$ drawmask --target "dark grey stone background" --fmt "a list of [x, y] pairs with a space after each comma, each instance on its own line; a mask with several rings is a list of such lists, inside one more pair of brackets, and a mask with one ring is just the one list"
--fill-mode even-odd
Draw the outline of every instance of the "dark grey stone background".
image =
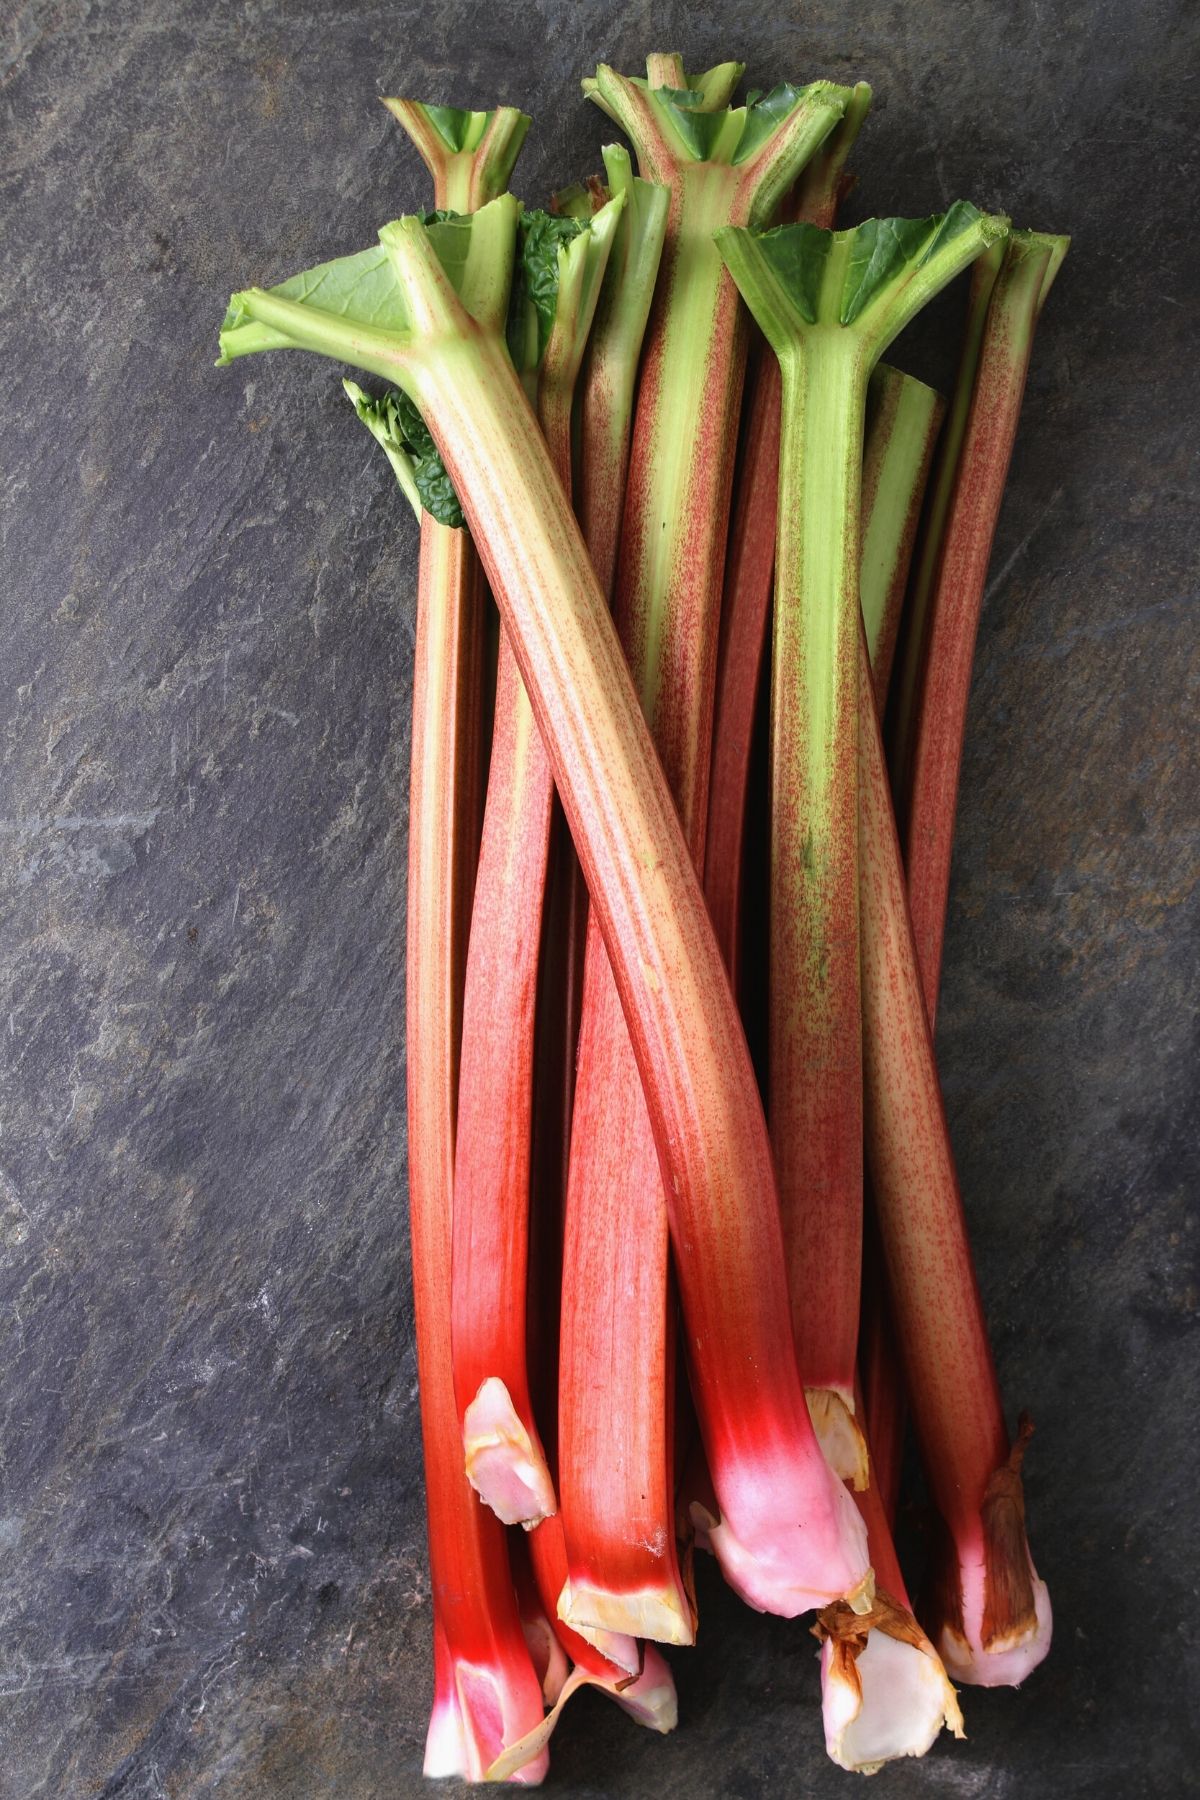
[[[635, 70], [649, 48], [683, 48], [692, 67], [743, 55], [750, 79], [868, 76], [879, 96], [856, 158], [862, 211], [927, 211], [962, 193], [1076, 240], [1043, 324], [983, 627], [965, 772], [940, 1042], [952, 1119], [1007, 1401], [1038, 1419], [1027, 1483], [1033, 1538], [1058, 1613], [1054, 1656], [1022, 1692], [965, 1695], [970, 1740], [878, 1778], [890, 1796], [1179, 1795], [1196, 1781], [1196, 1269], [1196, 759], [1194, 251], [1196, 14], [1183, 0], [864, 0], [790, 8], [542, 3], [310, 5], [187, 0], [36, 0], [7, 14], [3, 47], [3, 802], [0, 823], [0, 1330], [0, 1792], [10, 1799], [416, 1795], [429, 1691], [429, 1613], [406, 1249], [402, 933], [416, 530], [326, 363], [296, 356], [211, 368], [227, 292], [363, 246], [383, 219], [425, 203], [426, 180], [375, 94], [523, 104], [536, 118], [516, 185], [530, 199], [593, 167], [610, 126], [578, 100], [576, 82], [602, 56]], [[706, 1581], [700, 1647], [676, 1659], [683, 1726], [671, 1742], [649, 1738], [589, 1695], [577, 1700], [555, 1745], [553, 1783], [564, 1796], [737, 1796], [854, 1792], [820, 1750], [814, 1647], [803, 1626], [753, 1618]], [[918, 372], [946, 373], [957, 302], [916, 349]]]

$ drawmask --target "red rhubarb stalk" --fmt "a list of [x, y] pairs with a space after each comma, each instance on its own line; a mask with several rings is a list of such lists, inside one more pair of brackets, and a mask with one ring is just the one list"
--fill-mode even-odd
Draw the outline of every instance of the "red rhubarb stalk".
[[919, 699], [914, 723], [903, 808], [905, 861], [911, 913], [928, 1013], [934, 1019], [939, 983], [958, 787], [974, 650], [990, 557], [1017, 430], [1037, 320], [1069, 240], [1025, 232], [1013, 233], [990, 296], [964, 440], [925, 626]]
[[949, 1535], [929, 1629], [953, 1678], [981, 1685], [1018, 1684], [1047, 1653], [1051, 1632], [1050, 1599], [1033, 1566], [1026, 1540], [1020, 1466], [1025, 1438], [1010, 1446], [964, 1219], [922, 990], [883, 751], [864, 644], [861, 663], [860, 848], [866, 1147], [910, 1401], [930, 1491]]
[[987, 247], [971, 269], [965, 325], [953, 390], [938, 445], [937, 458], [924, 511], [906, 606], [897, 674], [888, 717], [889, 759], [898, 820], [903, 825], [903, 808], [908, 785], [927, 634], [929, 610], [967, 426], [990, 297], [1006, 252], [1003, 241]]
[[[674, 1245], [694, 1395], [721, 1511], [709, 1534], [728, 1578], [752, 1605], [789, 1614], [808, 1608], [821, 1588], [854, 1586], [861, 1552], [843, 1536], [849, 1515], [815, 1448], [791, 1359], [779, 1362], [787, 1299], [775, 1254], [778, 1217], [729, 1208], [722, 1192], [734, 1169], [706, 1170], [709, 1200], [696, 1208], [666, 1162], [651, 1089], [630, 1053], [619, 966], [614, 987], [598, 928], [589, 931], [568, 1197], [560, 1403], [560, 1490], [571, 1578], [560, 1609], [570, 1622], [688, 1643], [694, 1627], [675, 1552], [669, 1442], [670, 1347], [667, 1226]], [[692, 855], [702, 860], [720, 582], [744, 347], [736, 294], [712, 245], [712, 231], [723, 222], [766, 218], [844, 108], [845, 93], [826, 87], [776, 93], [768, 107], [704, 112], [603, 67], [585, 87], [634, 141], [641, 173], [671, 189], [666, 251], [651, 319], [634, 430], [617, 582], [616, 617], [642, 705], [650, 720]]]
[[[409, 831], [407, 962], [407, 1098], [409, 1199], [416, 1334], [435, 1642], [435, 1694], [425, 1754], [425, 1774], [479, 1780], [502, 1749], [524, 1738], [540, 1719], [543, 1699], [521, 1631], [502, 1526], [478, 1504], [465, 1479], [447, 1328], [450, 1305], [454, 1147], [465, 929], [474, 866], [476, 753], [473, 739], [484, 598], [482, 575], [469, 537], [425, 517], [422, 522], [414, 670]], [[511, 108], [488, 115], [458, 115], [449, 136], [427, 139], [422, 151], [435, 177], [435, 204], [467, 211], [503, 190], [529, 121]], [[403, 123], [428, 124], [428, 108], [396, 101]], [[524, 1764], [522, 1782], [540, 1782], [548, 1765], [544, 1754]], [[476, 134], [475, 150], [454, 150], [451, 143]]]
[[[759, 340], [752, 351], [723, 582], [704, 869], [705, 891], [736, 994], [741, 988], [741, 916], [745, 827], [755, 715], [768, 635], [775, 555], [781, 391], [779, 359]], [[786, 208], [789, 216], [825, 228], [832, 228], [840, 198], [846, 186], [845, 163], [870, 106], [871, 89], [862, 81], [855, 86], [845, 114], [802, 173]]]
[[[531, 1525], [555, 1511], [556, 1501], [532, 1409], [526, 1353], [526, 1303], [538, 972], [554, 792], [551, 766], [506, 633], [499, 648], [493, 739], [467, 962], [455, 1173], [452, 1336], [455, 1383], [469, 1480], [504, 1522]], [[625, 202], [620, 194], [587, 224], [538, 214], [523, 225], [523, 266], [509, 324], [509, 339], [528, 378], [552, 462], [567, 495], [571, 487], [571, 401], [616, 225]], [[547, 279], [558, 283], [552, 306], [534, 304]]]

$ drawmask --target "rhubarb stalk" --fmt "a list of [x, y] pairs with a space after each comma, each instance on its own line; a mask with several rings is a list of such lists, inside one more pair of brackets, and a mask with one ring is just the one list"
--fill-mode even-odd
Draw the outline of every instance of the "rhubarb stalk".
[[1012, 234], [990, 295], [960, 458], [924, 624], [919, 693], [908, 752], [902, 810], [909, 901], [928, 1015], [934, 1019], [940, 975], [958, 786], [973, 658], [990, 556], [1015, 439], [1036, 326], [1044, 302], [1070, 240], [1022, 231]]
[[[531, 1525], [555, 1511], [556, 1499], [531, 1405], [526, 1354], [526, 1312], [537, 985], [554, 791], [551, 767], [506, 633], [499, 646], [493, 739], [467, 964], [455, 1171], [452, 1335], [455, 1387], [462, 1419], [466, 1469], [472, 1485], [503, 1522]], [[571, 405], [574, 388], [624, 197], [619, 194], [587, 223], [538, 213], [522, 220], [522, 253], [507, 332], [516, 365], [526, 376], [555, 469], [568, 495], [571, 483]]]
[[863, 526], [860, 565], [860, 598], [877, 706], [883, 717], [916, 533], [944, 404], [939, 394], [914, 378], [882, 364], [875, 369], [869, 385], [862, 490]]
[[945, 215], [925, 220], [872, 220], [852, 231], [832, 233], [802, 223], [762, 233], [722, 230], [716, 240], [751, 310], [781, 362], [783, 386], [771, 695], [770, 1119], [778, 1173], [797, 1356], [822, 1444], [834, 1468], [861, 1487], [867, 1480], [866, 1456], [854, 1416], [862, 1221], [862, 1059], [859, 963], [858, 799], [859, 498], [868, 375], [884, 350], [922, 306], [1008, 226], [960, 202]]
[[[779, 359], [759, 341], [752, 350], [723, 582], [705, 854], [705, 890], [735, 993], [741, 990], [741, 912], [743, 889], [743, 850], [755, 716], [767, 640], [775, 556], [781, 392]], [[844, 115], [805, 168], [784, 208], [791, 219], [831, 229], [847, 179], [844, 166], [871, 105], [871, 88], [861, 81], [855, 85]]]
[[[502, 1526], [479, 1505], [464, 1476], [447, 1325], [451, 1300], [452, 1202], [462, 988], [470, 889], [474, 877], [477, 760], [475, 730], [484, 598], [482, 574], [469, 537], [426, 514], [422, 517], [413, 690], [406, 971], [408, 1168], [412, 1269], [434, 1628], [434, 1698], [425, 1751], [425, 1774], [480, 1780], [497, 1755], [533, 1730], [542, 1716], [542, 1694], [521, 1631]], [[396, 101], [419, 128], [431, 113], [445, 120], [452, 137], [431, 136], [423, 152], [434, 175], [436, 205], [468, 209], [503, 190], [529, 121], [511, 108], [492, 115], [463, 115]], [[393, 409], [374, 410], [358, 395], [397, 472], [411, 497], [417, 488]], [[521, 1781], [540, 1782], [548, 1765], [544, 1752], [523, 1764]], [[508, 293], [504, 253], [493, 296], [498, 323]], [[469, 117], [474, 148], [464, 148]]]
[[[866, 1146], [912, 1412], [932, 1497], [949, 1534], [929, 1627], [953, 1678], [979, 1685], [1018, 1684], [1048, 1651], [1052, 1626], [1048, 1593], [1035, 1572], [1026, 1541], [1020, 1471], [1025, 1436], [1010, 1448], [968, 1240], [926, 1013], [874, 700], [862, 707], [860, 766]], [[863, 689], [870, 694], [864, 646]]]
[[[668, 1224], [674, 1242], [693, 1389], [722, 1514], [709, 1535], [730, 1581], [753, 1605], [787, 1614], [806, 1609], [821, 1586], [842, 1586], [858, 1554], [841, 1537], [847, 1514], [815, 1451], [790, 1365], [780, 1368], [776, 1321], [786, 1318], [786, 1298], [761, 1230], [777, 1233], [777, 1221], [726, 1213], [724, 1233], [685, 1203], [670, 1179], [664, 1205], [655, 1137], [599, 930], [589, 930], [568, 1195], [560, 1404], [560, 1492], [571, 1577], [560, 1610], [567, 1620], [686, 1644], [694, 1626], [676, 1555], [670, 1465], [671, 1326], [668, 1299]], [[617, 578], [616, 617], [643, 708], [650, 720], [692, 853], [702, 862], [717, 621], [734, 436], [743, 369], [744, 326], [711, 236], [720, 223], [764, 220], [840, 115], [847, 96], [827, 85], [777, 91], [754, 107], [711, 111], [684, 101], [692, 90], [716, 100], [709, 78], [683, 88], [673, 59], [650, 59], [650, 78], [672, 84], [661, 90], [603, 67], [585, 89], [631, 136], [641, 172], [671, 189], [666, 248], [649, 329], [634, 430]], [[807, 1519], [813, 1542], [786, 1547], [799, 1519]]]

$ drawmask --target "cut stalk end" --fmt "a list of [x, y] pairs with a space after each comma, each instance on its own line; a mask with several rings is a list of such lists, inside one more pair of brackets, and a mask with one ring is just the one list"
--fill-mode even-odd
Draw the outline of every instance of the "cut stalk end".
[[865, 1491], [870, 1479], [867, 1445], [854, 1415], [853, 1401], [834, 1389], [825, 1387], [805, 1387], [805, 1397], [820, 1447], [831, 1469], [844, 1481], [849, 1481], [857, 1492]]
[[587, 1618], [576, 1618], [573, 1614], [575, 1595], [570, 1579], [563, 1581], [556, 1608], [559, 1619], [628, 1676], [635, 1676], [641, 1668], [641, 1650], [633, 1635], [620, 1628], [613, 1629], [606, 1624]]
[[611, 1695], [637, 1722], [664, 1735], [676, 1727], [678, 1715], [675, 1688], [669, 1667], [651, 1646], [645, 1646], [643, 1665], [636, 1677], [624, 1676], [615, 1670], [608, 1674], [585, 1670], [581, 1665], [575, 1668], [555, 1704], [537, 1728], [498, 1757], [486, 1771], [486, 1781], [524, 1780], [526, 1769], [537, 1766], [536, 1762], [523, 1759], [546, 1756], [546, 1747], [567, 1701], [581, 1687], [592, 1686]]
[[559, 1617], [594, 1643], [597, 1635], [615, 1633], [688, 1647], [695, 1641], [694, 1622], [686, 1594], [674, 1586], [621, 1592], [575, 1581], [566, 1585], [559, 1602]]
[[552, 1480], [540, 1446], [534, 1442], [517, 1413], [505, 1383], [496, 1376], [484, 1381], [463, 1415], [463, 1434], [466, 1473], [472, 1487], [503, 1523], [529, 1529], [556, 1512], [557, 1506]]
[[857, 1616], [842, 1602], [823, 1611], [813, 1631], [821, 1641], [822, 1706], [827, 1754], [841, 1768], [870, 1775], [897, 1757], [924, 1755], [944, 1727], [960, 1738], [965, 1735], [957, 1697], [938, 1654], [909, 1611], [882, 1590], [877, 1590], [870, 1614]]

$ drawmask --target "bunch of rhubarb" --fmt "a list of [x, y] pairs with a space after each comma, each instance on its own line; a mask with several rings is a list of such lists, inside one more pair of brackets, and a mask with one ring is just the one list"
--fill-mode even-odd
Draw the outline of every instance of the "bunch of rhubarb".
[[[1050, 1647], [1050, 1605], [1027, 1544], [1021, 1469], [1031, 1427], [1007, 1432], [932, 1048], [955, 807], [975, 632], [1037, 318], [1068, 246], [960, 201], [941, 214], [836, 226], [871, 89], [788, 81], [735, 105], [740, 63], [690, 75], [677, 55], [655, 54], [641, 78], [601, 65], [582, 88], [629, 140], [538, 209], [507, 191], [528, 118], [388, 99], [432, 176], [431, 210], [384, 224], [373, 247], [233, 298], [220, 335], [221, 363], [264, 348], [310, 348], [374, 380], [344, 386], [420, 521], [409, 826], [407, 1051], [409, 1208], [433, 1606], [428, 1774], [537, 1784], [566, 1700], [587, 1684], [660, 1733], [677, 1723], [673, 1672], [657, 1645], [689, 1646], [699, 1627], [693, 1556], [707, 1550], [748, 1605], [792, 1619], [815, 1612], [827, 1751], [843, 1768], [869, 1771], [964, 1728], [953, 1685], [1018, 1684]], [[882, 358], [925, 303], [970, 272], [961, 366], [950, 402]], [[904, 1576], [893, 1539], [907, 1419], [912, 1419], [932, 1516], [922, 1580]], [[750, 941], [766, 944], [765, 999], [745, 973]]]

